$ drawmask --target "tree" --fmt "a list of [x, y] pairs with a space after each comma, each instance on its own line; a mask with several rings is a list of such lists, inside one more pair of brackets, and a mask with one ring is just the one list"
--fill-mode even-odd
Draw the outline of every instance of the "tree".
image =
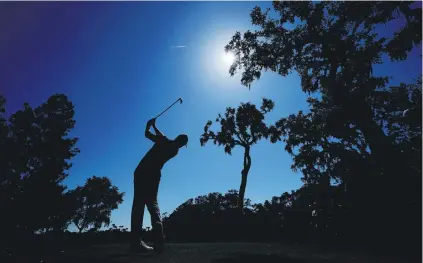
[[68, 192], [67, 195], [72, 203], [72, 206], [74, 210], [74, 214], [72, 218], [72, 221], [80, 232], [91, 227], [95, 230], [100, 229], [102, 225], [108, 226], [110, 223], [110, 218], [112, 210], [116, 209], [123, 201], [124, 193], [120, 193], [117, 187], [112, 185], [110, 180], [106, 177], [98, 177], [94, 176], [88, 179], [83, 187], [79, 186], [75, 189]]
[[[269, 10], [264, 12], [257, 6], [251, 13], [252, 23], [260, 28], [254, 32], [236, 33], [225, 49], [235, 53], [236, 59], [230, 70], [232, 75], [242, 68], [242, 84], [249, 87], [261, 74], [263, 70], [270, 70], [285, 76], [296, 70], [301, 78], [303, 91], [313, 95], [308, 100], [311, 112], [291, 115], [277, 122], [276, 126], [282, 133], [287, 150], [293, 157], [292, 169], [302, 171], [304, 183], [312, 189], [311, 196], [320, 197], [302, 201], [319, 210], [324, 207], [323, 212], [337, 213], [336, 220], [344, 231], [370, 242], [387, 245], [410, 247], [419, 243], [421, 236], [421, 212], [421, 78], [414, 84], [402, 84], [398, 87], [388, 86], [390, 77], [373, 75], [373, 66], [383, 63], [382, 56], [388, 56], [393, 61], [407, 59], [409, 50], [421, 43], [421, 8], [412, 8], [412, 2], [274, 2], [273, 7], [279, 17], [271, 18]], [[402, 19], [406, 22], [404, 26], [387, 37], [381, 37], [375, 27], [390, 22], [398, 22]], [[328, 223], [330, 216], [319, 212], [320, 217]], [[321, 193], [326, 193], [331, 188], [331, 194], [321, 198]]]
[[250, 152], [251, 146], [255, 144], [260, 140], [264, 138], [267, 139], [270, 135], [271, 142], [276, 142], [278, 139], [277, 129], [273, 126], [268, 127], [264, 122], [265, 115], [274, 108], [274, 102], [271, 100], [263, 98], [261, 108], [257, 109], [255, 105], [250, 103], [242, 103], [237, 109], [229, 107], [227, 108], [224, 117], [220, 113], [215, 122], [220, 124], [220, 131], [216, 132], [210, 130], [213, 121], [208, 121], [204, 128], [204, 132], [200, 139], [200, 142], [203, 147], [210, 139], [219, 146], [223, 145], [225, 153], [231, 155], [232, 150], [236, 145], [244, 148], [244, 162], [243, 169], [241, 172], [241, 182], [239, 190], [239, 199], [238, 206], [241, 212], [244, 206], [243, 202], [247, 183], [247, 178], [251, 165], [251, 159]]
[[[9, 129], [7, 121], [5, 117], [3, 116], [6, 111], [5, 107], [6, 105], [6, 98], [0, 94], [0, 183], [1, 181], [0, 188], [0, 193], [6, 193], [6, 185], [5, 187], [8, 171], [8, 166], [9, 162], [8, 159], [11, 155], [5, 150], [9, 148]], [[3, 194], [0, 197], [2, 202], [6, 202], [5, 197]]]
[[[63, 193], [66, 187], [62, 185], [63, 180], [68, 176], [67, 171], [71, 166], [70, 160], [80, 151], [75, 147], [78, 138], [68, 137], [75, 124], [74, 115], [74, 106], [65, 95], [57, 94], [50, 97], [47, 101], [36, 108], [32, 108], [29, 104], [25, 103], [24, 108], [11, 115], [6, 122], [5, 117], [0, 117], [0, 157], [0, 194], [0, 210], [9, 216], [0, 218], [2, 225], [8, 225], [7, 231], [18, 233], [31, 233], [39, 231], [63, 230], [67, 225], [67, 219], [65, 215]], [[5, 113], [5, 99], [1, 98], [0, 103], [1, 112]]]
[[[404, 157], [374, 119], [375, 110], [370, 101], [381, 95], [380, 90], [388, 84], [389, 77], [377, 77], [373, 75], [373, 65], [382, 63], [382, 56], [387, 55], [393, 60], [405, 60], [409, 51], [422, 40], [421, 8], [411, 8], [412, 2], [302, 2], [274, 1], [273, 5], [274, 11], [281, 17], [273, 18], [269, 15], [270, 9], [262, 13], [261, 7], [255, 7], [251, 13], [252, 24], [260, 28], [254, 32], [246, 31], [243, 36], [237, 31], [225, 49], [235, 53], [236, 59], [230, 70], [230, 74], [234, 75], [238, 69], [243, 69], [241, 83], [249, 87], [255, 80], [259, 79], [263, 70], [270, 70], [285, 76], [295, 69], [302, 78], [302, 90], [309, 93], [321, 92], [322, 102], [327, 104], [326, 122], [337, 129], [341, 126], [354, 125], [362, 132], [376, 161], [385, 174], [392, 174], [409, 170]], [[397, 31], [393, 32], [391, 37], [380, 37], [376, 31], [375, 26], [400, 19], [405, 18], [406, 24]], [[397, 163], [383, 161], [387, 155], [395, 156]]]

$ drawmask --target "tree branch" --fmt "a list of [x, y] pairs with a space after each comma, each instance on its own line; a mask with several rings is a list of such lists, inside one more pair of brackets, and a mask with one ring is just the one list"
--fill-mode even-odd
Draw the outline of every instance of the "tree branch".
[[238, 131], [235, 130], [234, 133], [238, 139], [239, 140], [235, 140], [235, 142], [237, 145], [244, 146], [244, 148], [247, 144], [248, 143], [244, 142], [244, 139], [243, 141]]

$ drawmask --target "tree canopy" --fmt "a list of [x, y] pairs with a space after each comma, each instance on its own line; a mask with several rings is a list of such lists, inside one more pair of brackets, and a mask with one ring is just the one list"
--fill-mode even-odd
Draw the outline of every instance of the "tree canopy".
[[[384, 96], [389, 80], [389, 76], [373, 76], [373, 66], [383, 62], [382, 58], [385, 54], [393, 60], [405, 60], [409, 51], [416, 45], [421, 43], [421, 8], [412, 8], [412, 2], [316, 2], [304, 2], [274, 1], [273, 5], [275, 18], [270, 15], [270, 9], [263, 12], [260, 7], [255, 7], [251, 13], [252, 23], [260, 29], [253, 31], [247, 30], [242, 36], [240, 32], [236, 33], [225, 49], [234, 53], [236, 58], [230, 69], [230, 75], [235, 74], [239, 69], [243, 69], [241, 83], [249, 87], [257, 79], [259, 79], [263, 70], [270, 70], [285, 76], [296, 70], [301, 77], [303, 91], [310, 93], [319, 92], [321, 106], [322, 116], [332, 129], [339, 129], [343, 126], [356, 126], [363, 133], [376, 160], [386, 171], [394, 171], [407, 169], [405, 158], [398, 151], [373, 118], [375, 113], [373, 102]], [[376, 30], [376, 26], [399, 20], [405, 18], [405, 25], [398, 30], [392, 30], [390, 37], [380, 36]], [[398, 159], [396, 166], [390, 166], [393, 162], [384, 162], [382, 157], [388, 153]]]
[[55, 94], [39, 106], [34, 108], [25, 102], [22, 109], [6, 117], [6, 99], [0, 95], [0, 210], [5, 216], [0, 217], [2, 232], [0, 236], [0, 244], [10, 246], [14, 242], [20, 246], [24, 242], [29, 242], [31, 234], [50, 233], [59, 234], [66, 230], [71, 222], [76, 222], [84, 229], [91, 225], [95, 228], [110, 222], [111, 210], [115, 209], [122, 201], [123, 193], [119, 193], [117, 188], [105, 177], [95, 177], [88, 179], [85, 186], [68, 191], [63, 182], [69, 175], [69, 169], [72, 165], [71, 160], [80, 152], [76, 146], [77, 138], [71, 137], [70, 133], [75, 125], [74, 115], [75, 111], [72, 103], [64, 94]]
[[107, 227], [110, 223], [111, 211], [119, 207], [117, 206], [122, 203], [124, 194], [119, 192], [117, 187], [112, 185], [110, 180], [106, 177], [98, 177], [94, 176], [88, 179], [83, 187], [79, 186], [75, 189], [69, 191], [67, 194], [72, 203], [71, 208], [75, 209], [72, 215], [72, 221], [79, 231], [80, 232], [91, 227], [95, 230], [99, 230], [103, 224]]
[[[255, 7], [251, 13], [251, 22], [259, 29], [235, 34], [225, 49], [235, 54], [236, 59], [230, 70], [231, 75], [242, 69], [242, 84], [249, 87], [255, 80], [259, 79], [263, 71], [269, 70], [285, 76], [293, 72], [300, 74], [302, 90], [310, 94], [308, 101], [310, 111], [306, 113], [301, 111], [279, 120], [276, 125], [286, 145], [285, 149], [293, 156], [292, 169], [302, 171], [305, 185], [316, 186], [326, 199], [314, 201], [311, 205], [325, 206], [330, 200], [334, 201], [336, 196], [327, 191], [333, 185], [337, 185], [337, 198], [342, 205], [343, 222], [353, 230], [350, 235], [365, 235], [369, 239], [398, 244], [397, 240], [403, 240], [407, 235], [411, 243], [418, 242], [421, 223], [421, 77], [414, 83], [403, 83], [398, 87], [389, 85], [391, 76], [377, 76], [373, 74], [374, 65], [383, 63], [383, 57], [387, 56], [393, 61], [406, 60], [413, 47], [421, 44], [421, 7], [414, 7], [412, 2], [302, 2], [274, 1], [272, 10], [262, 11], [260, 7]], [[381, 36], [375, 27], [392, 22], [403, 23], [399, 30], [388, 26], [391, 36]], [[334, 216], [325, 208], [326, 220]], [[385, 213], [392, 211], [393, 207], [397, 209], [387, 217]]]
[[[1, 195], [0, 210], [9, 216], [0, 220], [7, 220], [3, 224], [11, 226], [10, 231], [16, 227], [15, 231], [45, 231], [55, 229], [62, 229], [66, 227], [67, 221], [62, 210], [65, 201], [62, 195], [66, 188], [62, 183], [68, 175], [67, 171], [71, 166], [70, 160], [80, 151], [75, 146], [77, 139], [67, 136], [75, 125], [74, 114], [74, 105], [63, 95], [57, 94], [50, 97], [46, 102], [35, 108], [25, 103], [24, 108], [11, 115], [7, 122], [5, 117], [0, 117], [1, 127], [0, 151], [1, 155], [0, 169], [1, 173], [0, 177], [1, 181], [0, 188]], [[1, 104], [2, 113], [5, 113], [5, 100], [3, 97]]]

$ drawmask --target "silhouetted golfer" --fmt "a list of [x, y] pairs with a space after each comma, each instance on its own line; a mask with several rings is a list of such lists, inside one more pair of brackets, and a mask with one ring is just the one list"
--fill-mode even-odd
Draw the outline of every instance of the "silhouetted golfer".
[[[134, 173], [134, 195], [131, 218], [131, 233], [132, 237], [131, 244], [131, 251], [139, 253], [149, 253], [153, 251], [153, 248], [146, 245], [141, 239], [142, 226], [145, 206], [146, 206], [151, 216], [151, 220], [153, 231], [155, 237], [154, 244], [154, 248], [157, 252], [161, 253], [163, 249], [164, 241], [163, 227], [160, 214], [160, 211], [157, 200], [158, 191], [161, 175], [161, 169], [167, 161], [176, 156], [180, 148], [188, 144], [188, 136], [183, 134], [178, 136], [175, 140], [170, 140], [157, 129], [154, 118], [148, 121], [145, 132], [145, 136], [149, 139], [154, 142], [153, 146], [139, 163]], [[152, 134], [150, 130], [152, 126], [156, 134]]]

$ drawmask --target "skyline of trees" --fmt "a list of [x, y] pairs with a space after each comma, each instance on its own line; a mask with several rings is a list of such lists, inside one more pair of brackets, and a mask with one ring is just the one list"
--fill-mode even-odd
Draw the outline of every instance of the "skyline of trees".
[[[299, 73], [301, 77], [301, 89], [308, 94], [308, 112], [299, 111], [280, 118], [274, 125], [267, 125], [264, 120], [267, 113], [273, 110], [274, 104], [271, 99], [263, 99], [260, 108], [249, 102], [241, 102], [237, 108], [227, 107], [224, 115], [219, 114], [215, 122], [221, 130], [212, 131], [212, 120], [206, 123], [203, 134], [199, 136], [201, 147], [211, 140], [229, 154], [236, 145], [244, 148], [244, 162], [239, 190], [230, 190], [225, 193], [209, 193], [189, 199], [164, 216], [165, 234], [170, 241], [200, 242], [219, 241], [283, 241], [365, 247], [411, 254], [421, 252], [422, 242], [422, 161], [422, 77], [417, 75], [414, 82], [390, 86], [390, 76], [375, 76], [372, 69], [383, 62], [383, 55], [394, 61], [406, 60], [411, 49], [421, 44], [421, 8], [411, 8], [412, 2], [278, 2], [273, 3], [274, 18], [270, 16], [270, 10], [253, 9], [250, 15], [255, 31], [236, 32], [224, 49], [235, 54], [236, 59], [230, 70], [230, 75], [242, 70], [241, 83], [250, 89], [265, 70], [272, 71], [284, 77], [293, 72]], [[99, 231], [110, 224], [111, 212], [123, 202], [124, 194], [106, 177], [90, 177], [85, 184], [69, 191], [63, 182], [68, 177], [73, 158], [79, 153], [77, 138], [68, 136], [75, 124], [73, 103], [63, 94], [55, 94], [35, 108], [26, 103], [6, 120], [6, 99], [0, 95], [0, 211], [7, 216], [0, 217], [0, 222], [5, 234], [0, 236], [0, 244], [19, 242], [34, 233], [62, 236], [73, 222], [82, 234], [77, 236], [99, 241], [102, 233], [107, 232], [112, 242], [115, 235], [121, 235], [123, 241], [128, 234], [124, 227], [113, 227], [106, 231]], [[251, 163], [250, 148], [261, 139], [270, 139], [271, 143], [280, 142], [280, 150], [289, 153], [292, 158], [291, 169], [302, 173], [303, 184], [300, 188], [272, 197], [262, 203], [252, 204], [245, 193]], [[391, 37], [380, 37], [375, 30], [376, 26], [405, 17], [404, 26], [391, 32]], [[295, 21], [300, 21], [292, 27], [285, 26]]]

